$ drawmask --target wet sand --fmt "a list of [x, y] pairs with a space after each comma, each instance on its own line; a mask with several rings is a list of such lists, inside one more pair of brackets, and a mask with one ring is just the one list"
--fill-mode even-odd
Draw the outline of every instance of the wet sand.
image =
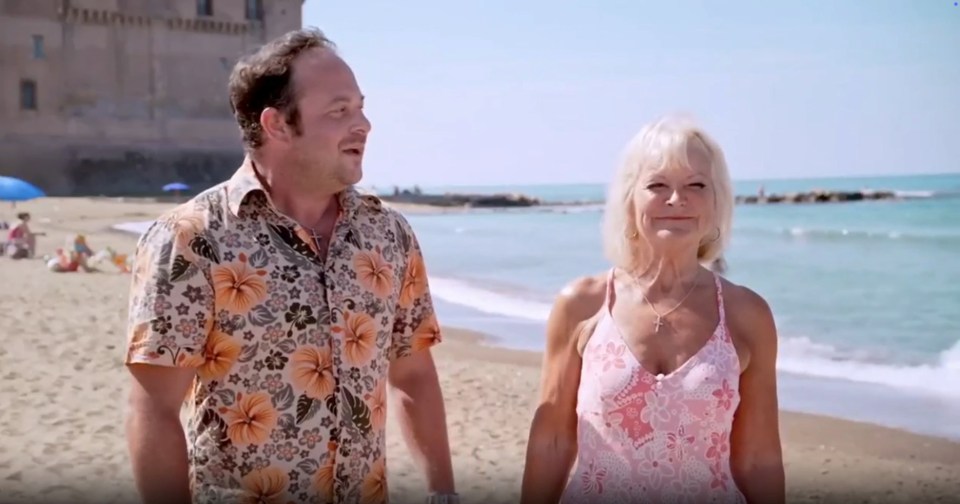
[[[99, 502], [130, 502], [136, 500], [123, 434], [123, 411], [128, 379], [122, 364], [128, 277], [106, 264], [102, 273], [53, 274], [46, 271], [41, 260], [14, 261], [0, 257], [0, 378], [0, 502], [68, 502], [90, 502], [90, 495], [103, 495]], [[788, 491], [792, 502], [960, 502], [960, 444], [882, 427], [821, 416], [782, 412]], [[446, 326], [445, 341], [435, 352], [445, 395], [457, 482], [464, 502], [516, 502], [524, 460], [527, 431], [537, 396], [540, 360], [538, 353], [499, 349], [482, 343], [482, 335]], [[109, 245], [122, 253], [132, 252], [137, 236], [110, 230], [112, 224], [153, 219], [172, 204], [138, 200], [50, 198], [17, 206], [34, 214], [34, 230], [48, 233], [39, 239], [39, 255], [53, 252], [70, 232], [85, 232], [94, 251]], [[422, 501], [422, 479], [408, 456], [393, 423], [388, 426], [390, 492], [397, 497], [416, 495], [415, 501]], [[12, 219], [15, 209], [0, 208], [0, 218]], [[403, 208], [410, 213], [424, 208]]]

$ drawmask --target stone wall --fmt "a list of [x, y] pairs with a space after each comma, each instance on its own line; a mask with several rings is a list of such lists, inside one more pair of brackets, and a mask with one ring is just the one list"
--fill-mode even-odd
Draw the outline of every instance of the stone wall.
[[[197, 16], [196, 0], [0, 0], [0, 175], [12, 175], [32, 181], [52, 195], [147, 194], [174, 180], [204, 187], [226, 178], [239, 165], [242, 155], [237, 127], [229, 108], [226, 80], [236, 59], [270, 39], [302, 25], [302, 0], [263, 0], [262, 20], [247, 19], [243, 0], [215, 0], [213, 16]], [[20, 87], [24, 81], [36, 85], [36, 109], [21, 107]], [[42, 40], [40, 55], [33, 45]]]
[[0, 159], [4, 160], [4, 174], [24, 179], [41, 187], [51, 196], [145, 196], [162, 194], [162, 186], [171, 182], [183, 182], [191, 186], [192, 191], [197, 192], [229, 178], [242, 162], [243, 154], [241, 148], [227, 149], [178, 148], [158, 145], [93, 145], [63, 144], [45, 147], [38, 144], [15, 144], [0, 141]]

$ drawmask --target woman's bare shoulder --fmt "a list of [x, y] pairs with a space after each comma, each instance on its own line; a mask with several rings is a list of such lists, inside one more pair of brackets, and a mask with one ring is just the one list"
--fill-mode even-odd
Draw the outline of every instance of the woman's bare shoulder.
[[749, 287], [734, 283], [726, 279], [722, 279], [724, 303], [728, 321], [736, 332], [750, 341], [751, 345], [776, 345], [776, 330], [774, 318], [771, 307], [764, 297]]
[[556, 348], [575, 347], [584, 324], [597, 314], [602, 306], [605, 299], [607, 281], [609, 272], [603, 272], [573, 279], [561, 288], [555, 299], [547, 325], [548, 346]]
[[566, 284], [557, 295], [554, 305], [554, 311], [570, 322], [580, 322], [590, 318], [600, 309], [605, 298], [607, 282], [610, 272], [603, 272], [593, 275], [585, 276], [574, 279]]

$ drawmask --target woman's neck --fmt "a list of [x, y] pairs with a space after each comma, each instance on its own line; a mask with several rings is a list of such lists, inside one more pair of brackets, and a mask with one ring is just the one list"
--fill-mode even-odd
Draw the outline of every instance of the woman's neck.
[[661, 297], [671, 297], [679, 292], [686, 292], [699, 280], [703, 270], [695, 251], [693, 254], [665, 254], [656, 256], [644, 267], [635, 269], [629, 273], [633, 278], [644, 290], [648, 296]]

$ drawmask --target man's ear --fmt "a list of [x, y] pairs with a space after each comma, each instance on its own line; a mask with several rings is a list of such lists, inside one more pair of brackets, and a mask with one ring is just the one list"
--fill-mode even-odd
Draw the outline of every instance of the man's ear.
[[267, 107], [261, 112], [260, 121], [265, 137], [282, 142], [289, 142], [293, 135], [292, 126], [288, 124], [284, 115], [280, 110], [272, 107]]

